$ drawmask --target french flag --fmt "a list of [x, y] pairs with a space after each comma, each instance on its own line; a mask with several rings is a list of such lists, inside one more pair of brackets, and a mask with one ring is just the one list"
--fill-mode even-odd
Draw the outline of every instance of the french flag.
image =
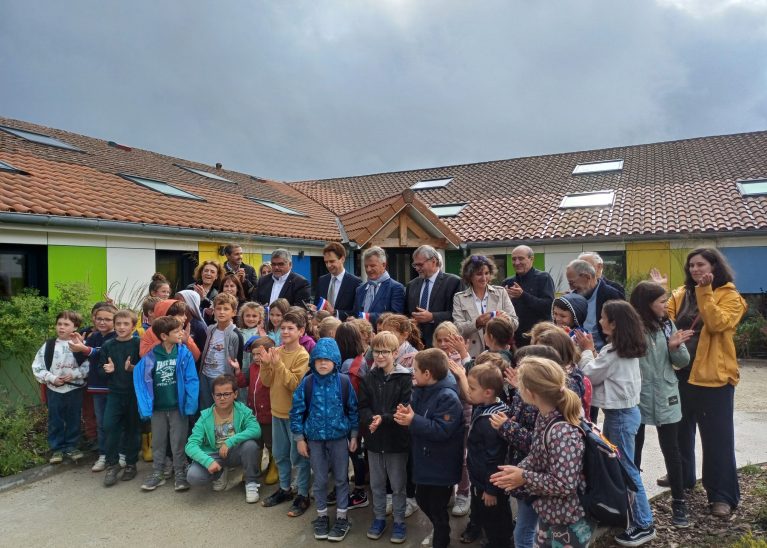
[[269, 320], [269, 306], [264, 306], [264, 317], [266, 322], [270, 321]]
[[491, 311], [490, 314], [490, 318], [492, 319], [496, 317], [497, 315], [497, 311]]
[[358, 314], [358, 318], [370, 321], [370, 313], [366, 312], [359, 312]]
[[320, 297], [319, 300], [317, 307], [317, 310], [324, 310], [328, 302], [325, 298]]

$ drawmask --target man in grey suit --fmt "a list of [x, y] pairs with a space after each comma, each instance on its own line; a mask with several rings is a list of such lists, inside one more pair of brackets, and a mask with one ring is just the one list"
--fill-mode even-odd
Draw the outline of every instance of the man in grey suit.
[[458, 276], [441, 271], [442, 262], [441, 257], [435, 248], [428, 245], [424, 245], [414, 250], [412, 267], [419, 273], [419, 277], [409, 282], [406, 288], [405, 303], [405, 314], [413, 319], [418, 323], [424, 345], [428, 348], [432, 347], [433, 334], [437, 325], [444, 321], [452, 321], [453, 295], [464, 288]]

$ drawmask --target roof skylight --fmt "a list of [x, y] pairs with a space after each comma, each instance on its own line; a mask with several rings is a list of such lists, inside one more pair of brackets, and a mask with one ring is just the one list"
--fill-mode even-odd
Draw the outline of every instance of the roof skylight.
[[169, 184], [164, 182], [137, 176], [124, 174], [117, 174], [122, 177], [135, 183], [168, 196], [201, 201], [205, 201], [204, 198], [185, 191]]
[[421, 190], [437, 188], [442, 188], [446, 186], [451, 182], [452, 182], [453, 178], [444, 178], [442, 179], [435, 179], [429, 180], [419, 181], [410, 187], [413, 190]]
[[82, 152], [82, 150], [70, 144], [58, 139], [45, 135], [41, 134], [4, 126], [0, 126], [0, 130], [17, 136], [29, 141], [41, 144], [74, 151]]
[[292, 215], [301, 216], [308, 216], [305, 214], [297, 211], [268, 200], [261, 199], [253, 197], [249, 197], [247, 198], [261, 205], [271, 208], [280, 212]]
[[611, 160], [585, 163], [577, 164], [572, 173], [573, 175], [597, 173], [615, 171], [622, 171], [624, 160], [620, 159], [614, 159], [616, 160]]
[[234, 182], [223, 177], [203, 170], [196, 169], [191, 167], [178, 164], [174, 164], [175, 166], [187, 171], [191, 172], [204, 177], [215, 180], [231, 183]]
[[430, 206], [430, 210], [439, 217], [453, 217], [458, 215], [466, 206], [465, 202], [461, 204], [448, 204], [436, 205]]
[[4, 171], [14, 173], [23, 173], [23, 171], [3, 161], [0, 161], [0, 171]]
[[767, 195], [767, 178], [758, 180], [738, 181], [737, 184], [738, 189], [742, 196], [750, 196]]
[[569, 194], [565, 196], [559, 206], [559, 208], [575, 208], [594, 207], [611, 206], [613, 202], [615, 194], [613, 190], [605, 190], [596, 192], [573, 194]]

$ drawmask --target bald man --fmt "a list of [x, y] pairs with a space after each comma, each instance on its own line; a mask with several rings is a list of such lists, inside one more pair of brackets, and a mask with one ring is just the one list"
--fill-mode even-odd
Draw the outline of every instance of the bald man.
[[518, 348], [529, 344], [529, 339], [523, 336], [539, 321], [551, 321], [551, 307], [555, 296], [553, 279], [547, 272], [539, 271], [533, 267], [534, 254], [531, 248], [521, 244], [512, 251], [512, 264], [516, 275], [503, 281], [503, 285], [506, 289], [519, 319], [519, 325], [515, 332], [515, 343]]

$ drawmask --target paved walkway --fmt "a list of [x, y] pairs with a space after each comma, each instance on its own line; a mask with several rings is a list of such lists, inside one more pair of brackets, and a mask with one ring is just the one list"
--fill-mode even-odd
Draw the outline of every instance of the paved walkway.
[[[315, 518], [311, 511], [301, 518], [287, 518], [287, 505], [266, 509], [259, 504], [246, 505], [241, 487], [220, 494], [199, 490], [176, 494], [168, 483], [153, 493], [141, 493], [139, 486], [147, 465], [141, 463], [139, 479], [107, 489], [101, 486], [102, 474], [91, 473], [86, 465], [0, 495], [0, 518], [3, 546], [157, 546], [294, 547], [315, 543], [310, 530], [310, 521]], [[767, 460], [767, 366], [746, 365], [742, 369], [743, 379], [736, 392], [736, 447], [739, 466]], [[648, 427], [644, 455], [644, 478], [648, 493], [659, 493], [654, 481], [665, 472], [655, 433]], [[370, 508], [350, 511], [354, 529], [343, 545], [353, 547], [389, 545], [388, 535], [376, 542], [370, 541], [364, 535], [371, 518]], [[407, 520], [410, 540], [403, 546], [418, 547], [428, 532], [427, 520], [420, 511]], [[466, 522], [462, 519], [453, 521], [453, 545], [458, 545], [457, 537]], [[272, 488], [263, 490], [268, 494]]]

